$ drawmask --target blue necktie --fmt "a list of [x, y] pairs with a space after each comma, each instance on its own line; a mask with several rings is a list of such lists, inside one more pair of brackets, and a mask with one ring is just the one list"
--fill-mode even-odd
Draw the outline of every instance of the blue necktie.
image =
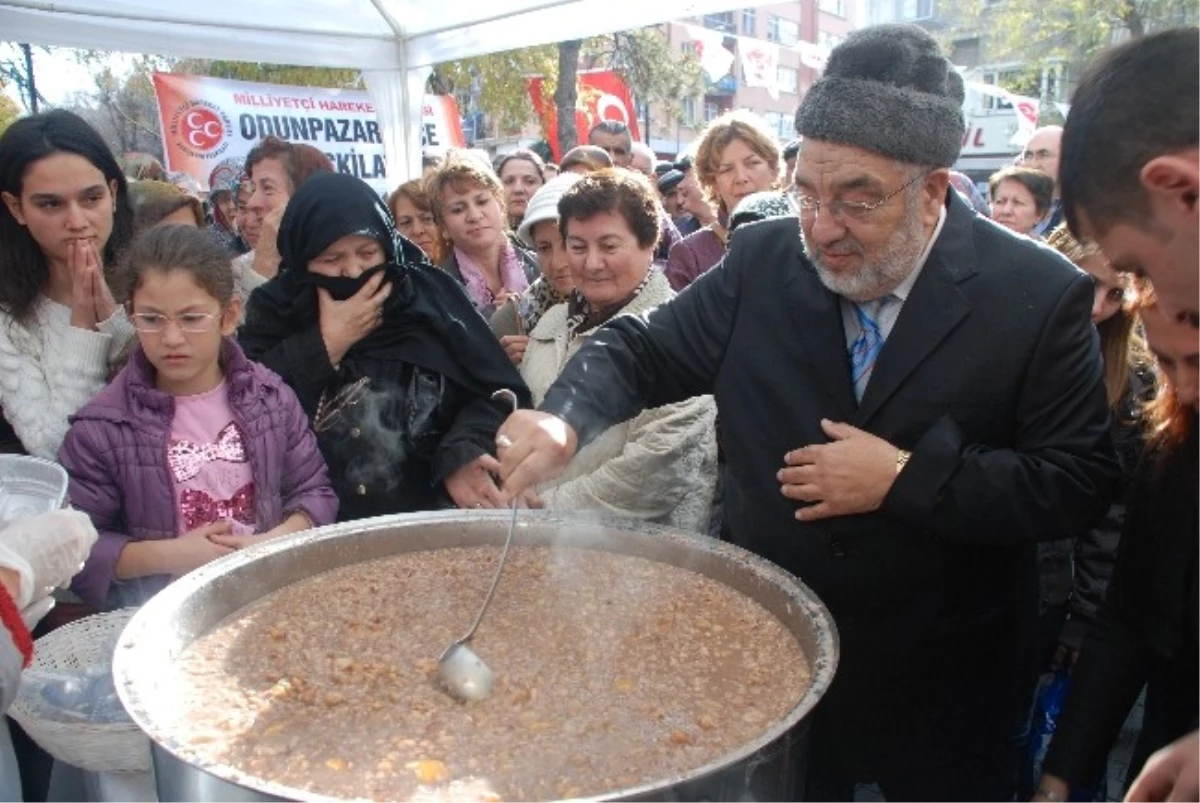
[[850, 356], [852, 377], [856, 399], [861, 400], [884, 341], [883, 335], [877, 321], [884, 300], [881, 299], [861, 304], [854, 304], [859, 331], [858, 336], [850, 347]]

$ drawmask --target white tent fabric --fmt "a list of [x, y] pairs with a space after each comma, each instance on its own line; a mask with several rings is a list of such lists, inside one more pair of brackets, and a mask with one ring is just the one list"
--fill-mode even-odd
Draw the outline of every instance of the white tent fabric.
[[425, 80], [434, 64], [499, 51], [589, 36], [733, 8], [737, 0], [437, 0], [206, 0], [202, 2], [164, 2], [160, 0], [0, 0], [0, 32], [6, 41], [186, 57], [360, 69], [377, 107], [389, 166], [389, 183], [394, 185], [419, 171], [421, 102]]

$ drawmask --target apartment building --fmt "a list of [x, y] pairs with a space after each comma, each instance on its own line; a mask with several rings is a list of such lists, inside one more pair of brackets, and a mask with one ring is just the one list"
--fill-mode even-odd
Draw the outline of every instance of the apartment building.
[[1013, 162], [1029, 130], [1021, 128], [1020, 114], [1008, 100], [989, 91], [985, 87], [1005, 86], [1019, 89], [1018, 94], [1034, 97], [1040, 102], [1042, 121], [1059, 121], [1055, 116], [1058, 106], [1068, 99], [1077, 66], [1061, 60], [1048, 61], [1033, 71], [1017, 59], [997, 60], [989, 51], [986, 24], [988, 11], [986, 6], [982, 17], [973, 17], [962, 12], [963, 4], [960, 0], [865, 0], [867, 24], [906, 22], [921, 25], [942, 41], [950, 59], [960, 69], [967, 87], [964, 109], [967, 129], [960, 158], [955, 167], [982, 183], [993, 171]]
[[[855, 27], [858, 0], [800, 0], [796, 2], [763, 4], [664, 24], [671, 48], [683, 54], [695, 48], [694, 30], [701, 28], [724, 35], [720, 45], [734, 55], [729, 73], [716, 77], [710, 76], [703, 93], [684, 100], [679, 114], [659, 104], [639, 104], [638, 115], [643, 127], [643, 137], [658, 154], [665, 158], [686, 152], [710, 120], [731, 109], [746, 109], [762, 116], [783, 143], [794, 137], [794, 113], [806, 91], [819, 75], [819, 54], [835, 46]], [[748, 75], [743, 63], [748, 50], [778, 55], [771, 86], [763, 86], [763, 75]]]

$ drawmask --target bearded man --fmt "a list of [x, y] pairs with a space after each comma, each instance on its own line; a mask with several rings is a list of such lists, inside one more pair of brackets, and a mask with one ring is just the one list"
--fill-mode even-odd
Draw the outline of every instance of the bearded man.
[[801, 142], [791, 195], [798, 214], [739, 227], [723, 263], [646, 317], [614, 318], [567, 366], [538, 411], [519, 411], [501, 426], [497, 440], [506, 493], [513, 494], [560, 471], [577, 449], [607, 427], [650, 407], [713, 392], [719, 406], [726, 460], [725, 517], [731, 540], [800, 576], [828, 605], [839, 628], [841, 657], [834, 683], [813, 716], [806, 794], [810, 800], [850, 800], [857, 782], [877, 781], [888, 800], [1011, 800], [1010, 738], [1017, 715], [1019, 645], [1036, 617], [1035, 542], [1083, 533], [1106, 510], [1116, 475], [1096, 336], [1090, 321], [1092, 281], [1056, 254], [973, 213], [948, 183], [964, 133], [962, 81], [928, 34], [915, 26], [887, 25], [857, 31], [836, 49], [796, 115]]

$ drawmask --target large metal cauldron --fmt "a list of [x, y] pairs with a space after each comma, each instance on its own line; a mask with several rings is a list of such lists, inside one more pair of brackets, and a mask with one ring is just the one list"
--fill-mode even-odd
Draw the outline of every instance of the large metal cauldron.
[[[315, 799], [313, 793], [242, 775], [229, 766], [199, 768], [178, 755], [179, 744], [164, 730], [162, 713], [172, 704], [167, 695], [155, 695], [156, 685], [171, 673], [166, 667], [192, 642], [234, 612], [281, 587], [329, 569], [409, 551], [503, 544], [507, 514], [503, 511], [471, 512], [452, 511], [386, 517], [327, 527], [266, 543], [228, 556], [178, 580], [147, 603], [124, 630], [115, 653], [114, 672], [118, 693], [133, 719], [150, 737], [160, 801], [238, 801]], [[738, 548], [711, 539], [633, 522], [576, 518], [539, 511], [523, 514], [514, 546], [573, 546], [633, 555], [691, 569], [743, 592], [777, 616], [793, 634], [812, 663], [813, 684], [788, 715], [755, 740], [684, 776], [664, 778], [648, 785], [614, 791], [605, 798], [633, 800], [794, 800], [795, 782], [803, 774], [801, 746], [807, 735], [806, 717], [831, 684], [838, 657], [837, 634], [827, 609], [799, 580], [774, 565]]]

